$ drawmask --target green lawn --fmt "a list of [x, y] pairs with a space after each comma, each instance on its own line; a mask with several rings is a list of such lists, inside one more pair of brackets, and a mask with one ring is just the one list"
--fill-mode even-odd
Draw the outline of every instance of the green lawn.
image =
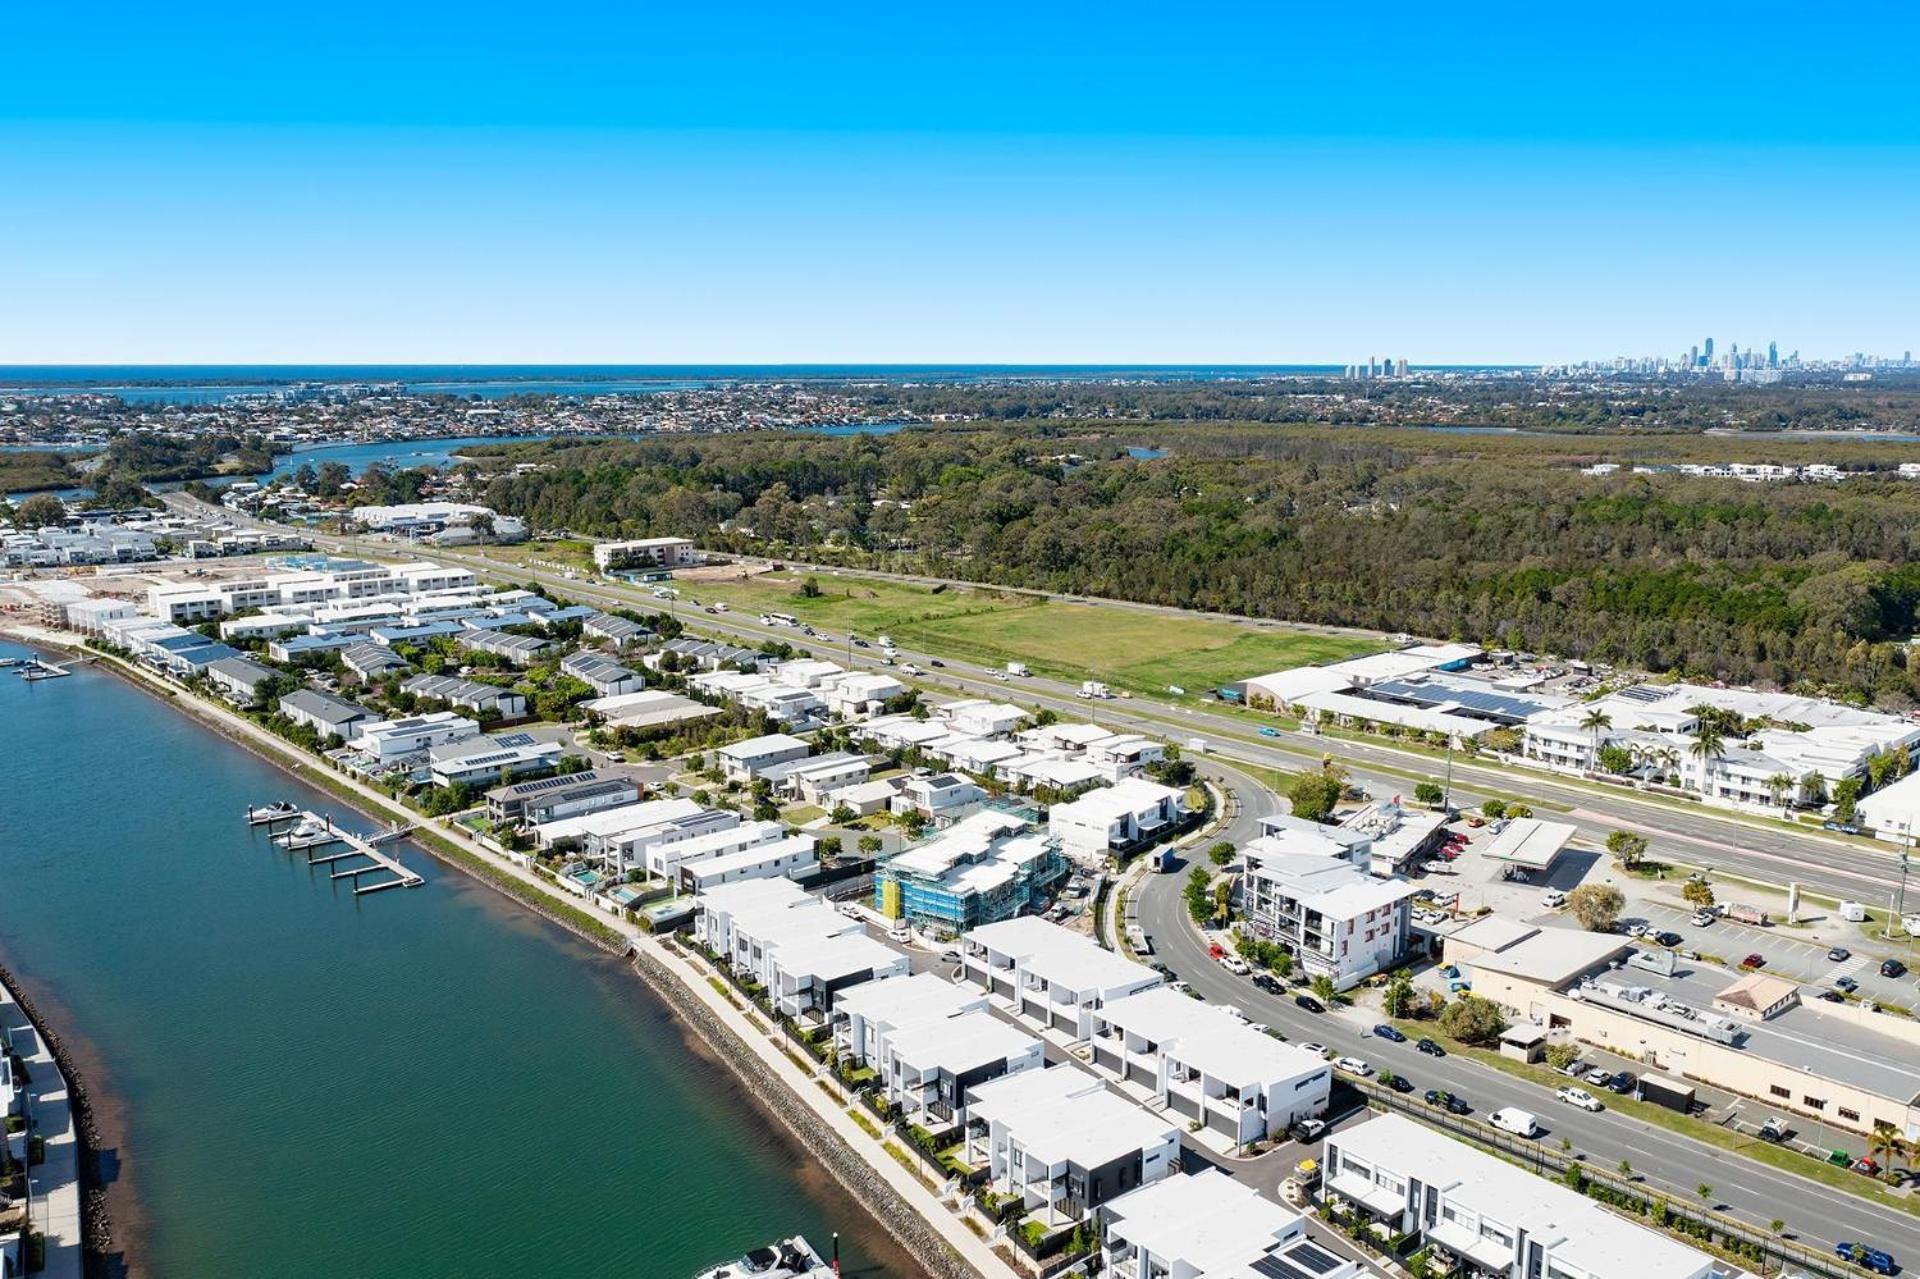
[[1365, 638], [1308, 633], [1281, 626], [1256, 628], [1216, 619], [1178, 617], [1119, 608], [1045, 601], [981, 587], [934, 588], [876, 579], [815, 576], [822, 595], [810, 599], [799, 594], [803, 575], [781, 572], [738, 581], [681, 581], [682, 603], [706, 605], [724, 601], [732, 611], [750, 614], [773, 611], [791, 614], [843, 641], [848, 630], [870, 640], [884, 633], [910, 648], [988, 665], [1023, 660], [1038, 674], [1071, 681], [1094, 678], [1135, 693], [1165, 695], [1169, 686], [1181, 686], [1196, 695], [1205, 689], [1285, 667], [1341, 659], [1381, 648]]

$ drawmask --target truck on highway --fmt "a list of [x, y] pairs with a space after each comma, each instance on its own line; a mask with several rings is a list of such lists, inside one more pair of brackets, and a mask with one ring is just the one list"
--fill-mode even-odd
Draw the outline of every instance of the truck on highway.
[[1083, 682], [1077, 694], [1080, 699], [1105, 699], [1111, 697], [1111, 693], [1107, 685], [1098, 681], [1089, 680]]
[[1683, 1114], [1691, 1113], [1695, 1099], [1695, 1088], [1668, 1076], [1646, 1073], [1641, 1075], [1638, 1087], [1641, 1099], [1658, 1104]]
[[1026, 664], [1018, 661], [1009, 661], [1005, 666], [1006, 673], [1010, 676], [1023, 678], [1028, 676], [1030, 672]]

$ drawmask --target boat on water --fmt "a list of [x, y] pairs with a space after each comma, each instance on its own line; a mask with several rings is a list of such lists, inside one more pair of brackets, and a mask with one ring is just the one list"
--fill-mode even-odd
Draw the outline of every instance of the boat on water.
[[274, 841], [287, 849], [296, 851], [337, 842], [340, 837], [329, 825], [309, 818], [304, 818], [286, 831], [273, 837]]
[[261, 824], [290, 819], [300, 815], [300, 809], [289, 801], [279, 801], [261, 807], [248, 809], [247, 817], [250, 824]]
[[827, 1263], [803, 1236], [796, 1236], [751, 1251], [741, 1258], [700, 1272], [694, 1279], [834, 1279], [838, 1271]]

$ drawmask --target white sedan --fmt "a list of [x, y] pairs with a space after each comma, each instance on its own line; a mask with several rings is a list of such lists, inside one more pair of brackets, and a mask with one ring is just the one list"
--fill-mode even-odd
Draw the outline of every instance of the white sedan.
[[1603, 1110], [1603, 1104], [1587, 1090], [1570, 1086], [1563, 1086], [1556, 1091], [1556, 1096], [1561, 1101], [1591, 1112], [1597, 1112]]
[[1343, 1056], [1336, 1061], [1337, 1068], [1343, 1071], [1363, 1077], [1370, 1077], [1373, 1073], [1373, 1069], [1366, 1061], [1350, 1056]]

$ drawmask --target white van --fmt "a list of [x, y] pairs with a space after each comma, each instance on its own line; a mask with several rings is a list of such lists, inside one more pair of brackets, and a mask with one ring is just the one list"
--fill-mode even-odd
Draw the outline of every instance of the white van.
[[1540, 1129], [1535, 1116], [1529, 1112], [1517, 1108], [1507, 1107], [1494, 1112], [1490, 1117], [1491, 1124], [1498, 1129], [1526, 1138], [1532, 1138]]

